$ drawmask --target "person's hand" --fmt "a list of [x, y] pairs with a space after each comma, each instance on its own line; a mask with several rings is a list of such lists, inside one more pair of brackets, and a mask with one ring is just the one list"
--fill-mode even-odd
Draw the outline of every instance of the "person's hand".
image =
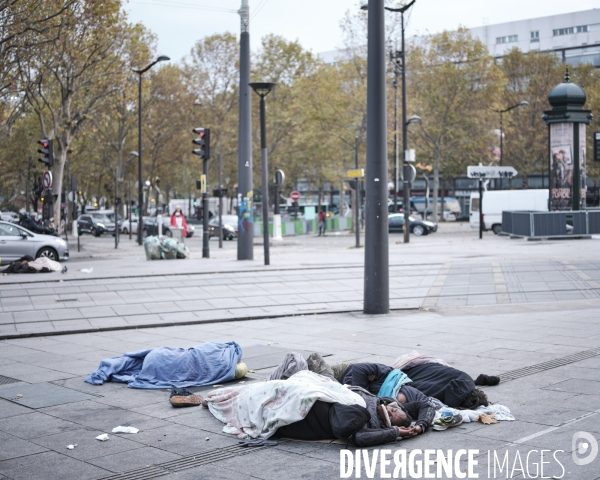
[[413, 429], [413, 427], [396, 427], [397, 431], [397, 436], [404, 437], [412, 437], [417, 435], [417, 434]]
[[410, 430], [414, 432], [415, 436], [416, 435], [423, 433], [423, 429], [420, 425], [417, 425], [409, 427]]

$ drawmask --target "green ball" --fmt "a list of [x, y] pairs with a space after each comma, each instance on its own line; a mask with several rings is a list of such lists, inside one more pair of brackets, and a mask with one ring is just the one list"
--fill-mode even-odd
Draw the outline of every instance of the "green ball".
[[235, 370], [235, 379], [240, 379], [244, 377], [248, 373], [248, 369], [246, 364], [242, 362], [238, 363], [237, 364]]

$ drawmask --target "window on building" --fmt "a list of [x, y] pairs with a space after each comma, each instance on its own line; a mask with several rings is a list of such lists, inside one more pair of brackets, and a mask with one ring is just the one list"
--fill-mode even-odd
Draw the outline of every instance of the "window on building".
[[530, 34], [530, 41], [533, 42], [539, 42], [539, 31], [531, 31]]
[[496, 39], [496, 43], [499, 44], [518, 42], [518, 35], [509, 35], [511, 36], [497, 37]]
[[588, 32], [588, 26], [586, 25], [584, 26], [570, 27], [566, 28], [556, 29], [553, 30], [553, 36], [557, 36], [568, 35], [576, 33], [583, 33]]

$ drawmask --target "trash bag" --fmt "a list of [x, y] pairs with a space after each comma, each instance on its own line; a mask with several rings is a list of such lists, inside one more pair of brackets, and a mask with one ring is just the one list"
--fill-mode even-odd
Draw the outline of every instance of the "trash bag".
[[182, 259], [189, 258], [190, 253], [188, 247], [183, 243], [182, 242], [178, 242], [178, 246], [177, 257], [178, 259]]
[[150, 236], [145, 239], [144, 243], [144, 247], [146, 255], [147, 260], [158, 260], [162, 259], [161, 254], [160, 242], [157, 236]]
[[163, 259], [176, 259], [178, 251], [178, 241], [172, 238], [166, 237], [162, 237], [160, 240], [160, 245], [161, 255]]

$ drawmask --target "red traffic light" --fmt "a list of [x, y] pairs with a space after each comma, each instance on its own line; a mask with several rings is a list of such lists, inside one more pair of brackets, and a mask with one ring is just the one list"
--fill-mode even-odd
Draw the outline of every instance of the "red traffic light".
[[41, 139], [43, 140], [38, 140], [37, 144], [42, 145], [43, 148], [48, 148], [50, 141], [46, 139]]
[[210, 157], [210, 129], [206, 128], [194, 128], [192, 131], [200, 137], [195, 139], [191, 142], [195, 145], [202, 147], [201, 149], [193, 150], [192, 153], [199, 156], [205, 160], [208, 160]]

